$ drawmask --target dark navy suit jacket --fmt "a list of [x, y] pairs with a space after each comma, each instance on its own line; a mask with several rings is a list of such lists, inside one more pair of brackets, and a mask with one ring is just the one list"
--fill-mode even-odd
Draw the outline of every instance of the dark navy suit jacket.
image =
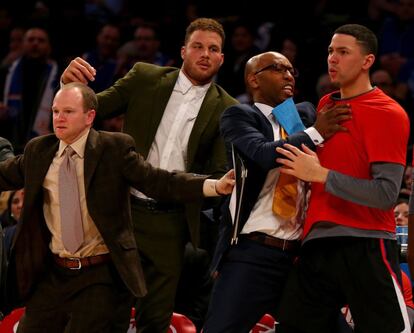
[[[231, 147], [232, 144], [236, 153], [242, 160], [248, 172], [245, 182], [244, 194], [242, 198], [239, 221], [241, 230], [248, 218], [266, 179], [267, 174], [270, 170], [281, 166], [276, 162], [276, 158], [283, 156], [276, 152], [276, 147], [282, 147], [286, 142], [299, 148], [303, 142], [311, 149], [315, 149], [315, 145], [308, 135], [302, 131], [289, 136], [286, 140], [281, 140], [275, 141], [272, 127], [270, 122], [257, 107], [244, 104], [232, 106], [226, 109], [221, 118], [220, 129], [225, 141], [228, 153], [228, 158], [232, 166]], [[213, 259], [212, 266], [213, 271], [217, 269], [222, 256], [229, 247], [233, 229], [232, 225], [232, 221], [228, 205], [230, 199], [229, 197], [223, 206], [222, 219], [220, 226], [220, 232], [215, 255]], [[310, 126], [316, 121], [316, 112], [314, 106], [308, 102], [304, 102], [296, 105], [301, 119], [306, 128]]]

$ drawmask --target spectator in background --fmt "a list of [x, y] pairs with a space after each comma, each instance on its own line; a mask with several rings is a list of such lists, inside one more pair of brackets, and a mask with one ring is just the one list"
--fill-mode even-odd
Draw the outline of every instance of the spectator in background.
[[396, 204], [394, 208], [394, 215], [397, 227], [398, 226], [407, 226], [408, 224], [408, 208], [409, 208], [408, 204], [408, 200], [404, 199], [399, 199]]
[[244, 82], [244, 71], [247, 61], [253, 56], [260, 52], [259, 50], [254, 44], [256, 34], [255, 29], [251, 24], [245, 21], [239, 21], [235, 23], [229, 38], [230, 42], [226, 56], [226, 61], [223, 65], [221, 70], [218, 74], [217, 78], [217, 82], [225, 88], [231, 95], [236, 97], [240, 101], [245, 102], [245, 98], [246, 90]]
[[319, 77], [317, 81], [316, 88], [316, 92], [319, 99], [321, 98], [325, 95], [329, 93], [333, 92], [339, 88], [331, 80], [328, 73], [324, 73], [319, 76]]
[[156, 25], [148, 23], [143, 23], [137, 27], [134, 33], [134, 40], [123, 45], [118, 52], [118, 57], [119, 65], [118, 76], [122, 77], [124, 75], [131, 69], [136, 62], [143, 62], [163, 66], [172, 66], [175, 62], [170, 58], [162, 53], [160, 49], [161, 45], [158, 31]]
[[[387, 70], [383, 69], [378, 69], [372, 72], [371, 77], [371, 83], [376, 86], [380, 88], [386, 94], [394, 99], [403, 107], [407, 114], [410, 119], [410, 128], [413, 129], [414, 127], [414, 116], [413, 114], [414, 110], [414, 106], [413, 99], [410, 95], [405, 93], [401, 94], [402, 91], [399, 87], [402, 85], [399, 83], [395, 83], [390, 74]], [[412, 131], [410, 131], [409, 144], [413, 144], [413, 136]]]
[[400, 196], [407, 197], [409, 196], [412, 190], [413, 174], [413, 166], [407, 165], [404, 172], [404, 175], [400, 191]]
[[7, 208], [0, 217], [1, 223], [1, 227], [3, 228], [4, 238], [4, 249], [6, 257], [9, 259], [12, 242], [16, 229], [17, 225], [20, 220], [21, 215], [23, 207], [24, 199], [24, 189], [19, 189], [21, 190], [12, 191], [8, 199]]
[[397, 94], [401, 99], [405, 99], [408, 94], [414, 97], [414, 89], [410, 92], [409, 87], [411, 86], [414, 75], [414, 43], [412, 42], [414, 39], [414, 0], [398, 0], [396, 4], [395, 14], [385, 20], [379, 34], [380, 50], [380, 59], [381, 67], [389, 72], [396, 84]]
[[26, 30], [22, 27], [15, 27], [10, 31], [9, 40], [9, 47], [8, 52], [5, 56], [1, 61], [0, 68], [4, 68], [4, 67], [8, 68], [12, 63], [22, 55], [23, 49], [23, 43], [24, 35]]
[[12, 191], [9, 196], [7, 203], [7, 208], [2, 214], [0, 218], [3, 229], [11, 226], [16, 225], [20, 218], [24, 200], [24, 189], [19, 189], [21, 190]]
[[377, 70], [372, 72], [371, 77], [371, 83], [376, 86], [378, 87], [385, 93], [389, 96], [392, 97], [394, 96], [394, 87], [392, 78], [388, 71], [383, 69], [379, 69]]
[[117, 25], [107, 24], [100, 29], [96, 39], [96, 47], [95, 49], [85, 53], [82, 57], [93, 66], [97, 69], [97, 74], [94, 81], [90, 82], [89, 85], [95, 92], [103, 91], [114, 83], [117, 70], [117, 52], [120, 41], [120, 30]]
[[50, 59], [51, 47], [47, 31], [41, 28], [37, 28], [28, 29], [24, 36], [22, 56], [12, 63], [8, 71], [6, 78], [0, 83], [4, 90], [4, 97], [0, 125], [0, 131], [2, 135], [11, 141], [16, 152], [20, 153], [28, 140], [36, 136], [46, 134], [51, 132], [51, 114], [50, 110], [54, 92], [58, 83], [58, 67], [55, 61]]

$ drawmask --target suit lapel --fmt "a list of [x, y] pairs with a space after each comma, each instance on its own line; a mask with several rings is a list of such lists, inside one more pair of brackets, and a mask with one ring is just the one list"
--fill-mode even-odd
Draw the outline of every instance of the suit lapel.
[[55, 142], [44, 150], [39, 153], [39, 168], [35, 168], [34, 170], [40, 173], [33, 179], [38, 179], [40, 183], [41, 184], [42, 184], [52, 162], [59, 147], [59, 141], [55, 136]]
[[202, 134], [213, 115], [218, 105], [219, 99], [218, 93], [216, 88], [213, 83], [208, 90], [201, 106], [192, 130], [189, 139], [187, 151], [187, 166], [186, 170], [191, 170], [191, 169], [200, 140]]
[[275, 140], [272, 126], [269, 119], [254, 105], [253, 104], [253, 109], [259, 116], [263, 121], [264, 129], [263, 135], [267, 138], [273, 141]]
[[[147, 137], [145, 141], [145, 146], [143, 152], [146, 158], [151, 146], [154, 141], [155, 136], [163, 115], [168, 102], [171, 95], [179, 74], [179, 70], [165, 74], [160, 80], [159, 85], [156, 89], [153, 106], [152, 112], [149, 112], [149, 116], [151, 117], [150, 126]], [[137, 146], [140, 152], [139, 147]]]
[[84, 172], [85, 192], [86, 194], [89, 187], [92, 177], [100, 159], [100, 157], [103, 151], [103, 146], [104, 145], [100, 144], [99, 133], [93, 129], [91, 129], [86, 143], [84, 157]]

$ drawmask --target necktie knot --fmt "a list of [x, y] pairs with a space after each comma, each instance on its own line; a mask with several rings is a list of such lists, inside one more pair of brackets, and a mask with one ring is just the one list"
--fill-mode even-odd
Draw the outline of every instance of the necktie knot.
[[70, 146], [68, 145], [65, 149], [64, 153], [69, 157], [72, 158], [76, 155], [76, 151]]

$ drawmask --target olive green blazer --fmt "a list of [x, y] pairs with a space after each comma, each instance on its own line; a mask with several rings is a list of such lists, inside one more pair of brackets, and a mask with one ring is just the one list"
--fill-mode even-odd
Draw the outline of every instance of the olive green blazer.
[[[106, 118], [125, 112], [124, 131], [133, 137], [137, 146], [137, 151], [146, 158], [154, 139], [165, 109], [178, 77], [179, 69], [171, 67], [160, 67], [155, 65], [143, 63], [137, 63], [124, 78], [117, 81], [113, 86], [98, 94], [98, 116]], [[239, 103], [214, 82], [210, 87], [204, 99], [190, 136], [188, 146], [186, 171], [199, 174], [207, 174], [213, 178], [217, 178], [224, 174], [227, 169], [227, 163], [224, 143], [219, 133], [219, 121], [222, 113], [227, 107]], [[202, 204], [186, 205], [186, 216], [192, 242], [197, 246], [199, 239], [199, 215]]]

